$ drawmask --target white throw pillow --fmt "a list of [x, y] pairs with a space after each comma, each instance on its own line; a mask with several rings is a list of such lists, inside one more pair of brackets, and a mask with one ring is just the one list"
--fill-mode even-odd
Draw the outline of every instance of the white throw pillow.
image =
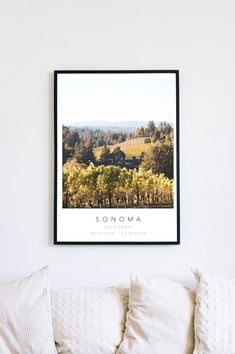
[[194, 354], [235, 354], [235, 279], [231, 277], [219, 277], [202, 274], [198, 271], [194, 273], [197, 280], [196, 302], [195, 321], [195, 347]]
[[50, 292], [48, 288], [48, 266], [33, 274], [27, 277], [10, 283], [0, 283], [0, 354], [54, 354], [56, 351], [54, 340], [50, 306]]
[[51, 292], [52, 304], [52, 316], [54, 331], [54, 335], [58, 353], [68, 354], [69, 353], [109, 353], [107, 354], [115, 353], [121, 341], [125, 327], [125, 317], [127, 309], [128, 297], [128, 289], [106, 288], [81, 288], [79, 289], [66, 289]]
[[129, 310], [127, 314], [126, 331], [125, 329], [124, 338], [117, 353], [120, 354], [134, 354], [138, 353], [145, 354], [192, 354], [194, 344], [193, 325], [195, 294], [191, 291], [176, 283], [162, 279], [155, 279], [151, 281], [144, 280], [136, 276], [132, 276], [131, 280], [129, 298]]

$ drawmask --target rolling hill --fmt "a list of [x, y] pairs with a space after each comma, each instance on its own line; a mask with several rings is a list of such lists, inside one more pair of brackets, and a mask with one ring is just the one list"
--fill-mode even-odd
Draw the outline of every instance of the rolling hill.
[[[148, 143], [144, 143], [144, 142], [146, 138], [142, 137], [144, 138], [138, 138], [127, 140], [124, 142], [109, 146], [108, 146], [111, 152], [115, 149], [115, 148], [120, 147], [123, 152], [125, 153], [127, 158], [138, 157], [140, 157], [141, 153], [150, 151], [151, 147], [155, 145], [156, 144]], [[98, 147], [100, 148], [95, 148], [94, 151], [96, 158], [99, 159], [103, 147]]]

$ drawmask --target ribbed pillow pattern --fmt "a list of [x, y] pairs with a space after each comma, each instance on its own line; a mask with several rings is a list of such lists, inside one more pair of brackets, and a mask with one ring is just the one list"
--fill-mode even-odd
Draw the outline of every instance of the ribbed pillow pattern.
[[127, 316], [126, 328], [123, 341], [117, 353], [122, 354], [192, 354], [194, 344], [193, 323], [195, 294], [191, 291], [176, 283], [162, 279], [155, 279], [151, 281], [144, 280], [137, 276], [132, 276], [131, 281], [129, 297], [129, 309]]
[[48, 266], [33, 274], [20, 280], [9, 283], [0, 283], [0, 354], [54, 354], [56, 351], [53, 334], [52, 322], [50, 304], [50, 293], [48, 285]]
[[68, 354], [83, 353], [91, 353], [114, 354], [121, 342], [125, 326], [125, 317], [127, 309], [128, 297], [128, 290], [115, 288], [81, 288], [79, 289], [68, 289], [52, 291], [51, 295], [53, 324], [55, 341], [57, 346], [58, 353]]
[[196, 299], [195, 324], [195, 347], [194, 354], [235, 354], [235, 278], [223, 276], [212, 276], [198, 272], [194, 273], [198, 282], [197, 286]]

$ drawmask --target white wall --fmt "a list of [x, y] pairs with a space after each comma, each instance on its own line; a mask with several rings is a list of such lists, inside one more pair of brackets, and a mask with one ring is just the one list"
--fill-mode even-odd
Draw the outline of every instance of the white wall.
[[[0, 117], [1, 121], [0, 138], [0, 279], [8, 280], [31, 272], [45, 264], [50, 264], [52, 283], [70, 285], [75, 282], [80, 285], [109, 285], [127, 281], [131, 269], [149, 275], [162, 275], [188, 283], [192, 282], [190, 267], [196, 267], [235, 274], [235, 155], [235, 4], [234, 0], [91, 0], [0, 0], [0, 62], [1, 66], [0, 85]], [[54, 69], [180, 69], [181, 104], [181, 246], [56, 246], [52, 245], [53, 225], [53, 80], [52, 73]]]

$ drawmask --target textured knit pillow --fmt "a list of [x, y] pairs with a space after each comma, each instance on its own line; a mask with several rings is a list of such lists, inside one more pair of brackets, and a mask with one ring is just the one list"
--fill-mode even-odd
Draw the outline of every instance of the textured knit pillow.
[[144, 280], [136, 276], [132, 276], [131, 280], [129, 298], [129, 310], [127, 314], [126, 331], [125, 329], [124, 338], [117, 353], [122, 354], [192, 354], [194, 345], [193, 330], [194, 305], [195, 297], [193, 292], [176, 283], [162, 279], [155, 279], [151, 281]]
[[54, 335], [58, 353], [68, 354], [69, 353], [103, 353], [111, 354], [115, 353], [121, 341], [125, 327], [125, 318], [127, 309], [128, 297], [128, 289], [104, 288], [81, 288], [79, 289], [67, 289], [56, 291], [52, 291], [52, 314], [54, 331]]
[[235, 354], [235, 279], [231, 277], [219, 277], [202, 274], [198, 271], [194, 273], [197, 280], [195, 323], [195, 347], [194, 354]]
[[9, 283], [0, 283], [0, 354], [54, 354], [56, 351], [54, 340], [50, 307], [50, 292], [48, 288], [48, 268], [44, 267], [43, 269], [31, 275], [20, 280]]

